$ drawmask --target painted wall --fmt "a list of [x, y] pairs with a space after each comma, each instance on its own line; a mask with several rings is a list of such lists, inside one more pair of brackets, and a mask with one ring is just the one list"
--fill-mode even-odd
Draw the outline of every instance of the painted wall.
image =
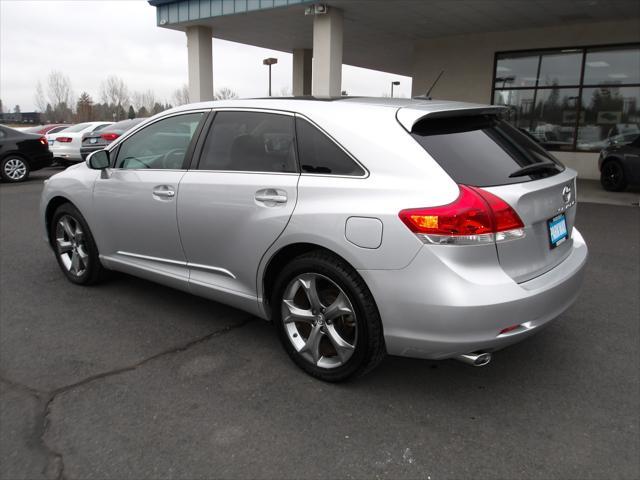
[[[413, 88], [412, 95], [423, 95], [442, 69], [446, 71], [432, 92], [434, 98], [486, 103], [491, 103], [492, 82], [495, 52], [500, 51], [623, 43], [640, 42], [640, 18], [630, 20], [611, 22], [595, 22], [572, 25], [512, 31], [442, 37], [418, 42], [415, 46], [413, 68]], [[570, 167], [577, 170], [582, 178], [598, 178], [597, 161], [598, 155], [593, 153], [555, 152], [553, 153]]]

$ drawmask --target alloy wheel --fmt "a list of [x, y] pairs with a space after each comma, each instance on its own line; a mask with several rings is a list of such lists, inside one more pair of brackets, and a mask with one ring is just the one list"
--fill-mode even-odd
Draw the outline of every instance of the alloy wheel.
[[89, 258], [85, 241], [84, 233], [80, 224], [75, 218], [70, 215], [63, 215], [58, 221], [56, 228], [56, 244], [57, 252], [63, 265], [69, 273], [77, 277], [83, 276], [89, 265]]
[[315, 366], [329, 369], [344, 365], [351, 357], [355, 351], [357, 339], [357, 325], [355, 311], [348, 297], [340, 287], [330, 279], [322, 275], [313, 273], [305, 273], [295, 277], [285, 289], [281, 307], [282, 319], [288, 338], [300, 356]]
[[14, 181], [18, 181], [23, 179], [27, 173], [27, 167], [25, 163], [22, 159], [16, 158], [11, 158], [5, 162], [4, 167], [4, 172], [7, 177]]

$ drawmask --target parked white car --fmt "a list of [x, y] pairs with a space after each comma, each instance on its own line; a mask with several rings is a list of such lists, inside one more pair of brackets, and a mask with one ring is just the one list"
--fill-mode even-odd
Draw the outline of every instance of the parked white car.
[[82, 161], [80, 150], [83, 134], [93, 132], [112, 124], [114, 122], [87, 122], [74, 125], [64, 129], [51, 137], [53, 138], [46, 137], [49, 143], [49, 147], [54, 156], [54, 159], [72, 162], [78, 162]]

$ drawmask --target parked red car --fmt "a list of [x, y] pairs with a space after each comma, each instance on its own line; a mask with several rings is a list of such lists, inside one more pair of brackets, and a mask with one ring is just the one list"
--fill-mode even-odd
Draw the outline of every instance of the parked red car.
[[44, 135], [49, 134], [55, 133], [64, 129], [71, 125], [68, 124], [48, 124], [44, 125], [41, 125], [28, 128], [22, 131], [28, 133]]

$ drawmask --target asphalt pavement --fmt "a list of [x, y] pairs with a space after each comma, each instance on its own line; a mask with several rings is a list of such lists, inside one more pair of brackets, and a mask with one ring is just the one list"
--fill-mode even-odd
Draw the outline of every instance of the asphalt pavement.
[[373, 373], [350, 383], [334, 385], [313, 380], [294, 366], [280, 346], [271, 325], [235, 309], [124, 275], [116, 275], [99, 287], [77, 287], [65, 280], [43, 238], [37, 211], [42, 179], [56, 171], [48, 168], [21, 185], [0, 184], [0, 479], [15, 479], [386, 478], [455, 479], [640, 479], [640, 207], [579, 203], [577, 223], [590, 248], [585, 285], [578, 302], [549, 327], [524, 342], [497, 353], [489, 367], [475, 368], [453, 361], [434, 362], [389, 357]]

